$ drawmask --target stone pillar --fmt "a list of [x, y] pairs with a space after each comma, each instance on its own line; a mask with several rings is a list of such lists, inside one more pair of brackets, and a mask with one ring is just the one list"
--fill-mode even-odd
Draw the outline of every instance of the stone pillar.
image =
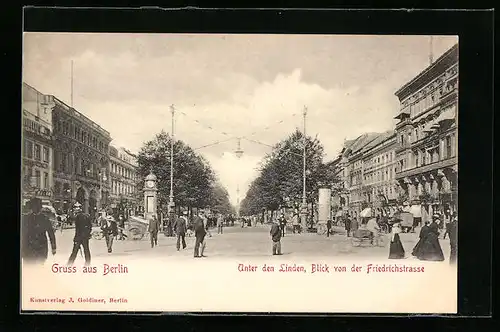
[[320, 228], [326, 227], [326, 224], [331, 215], [331, 189], [324, 188], [319, 189], [318, 202], [318, 219], [317, 232], [321, 234]]

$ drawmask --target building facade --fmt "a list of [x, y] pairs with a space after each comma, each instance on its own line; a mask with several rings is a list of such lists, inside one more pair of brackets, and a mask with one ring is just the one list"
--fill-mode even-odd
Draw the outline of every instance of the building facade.
[[396, 157], [398, 161], [397, 167], [396, 178], [401, 194], [407, 197], [409, 203], [415, 205], [421, 205], [423, 219], [431, 215], [436, 208], [450, 208], [455, 211], [457, 207], [457, 183], [458, 179], [457, 156], [458, 76], [458, 43], [395, 93], [400, 102], [400, 112], [396, 117], [399, 121], [396, 126], [396, 136], [397, 142]]
[[52, 157], [53, 153], [52, 144], [52, 109], [54, 105], [52, 96], [46, 96], [27, 84], [23, 82], [22, 99], [23, 100], [22, 107], [23, 132], [22, 139], [23, 146], [22, 163], [22, 195], [23, 205], [32, 197], [40, 198], [45, 204], [49, 204], [53, 198], [53, 184]]
[[[397, 160], [395, 151], [397, 146], [395, 130], [382, 133], [367, 133], [353, 140], [345, 140], [343, 148], [337, 159], [335, 172], [339, 180], [336, 190], [337, 200], [339, 204], [339, 211], [348, 212], [353, 216], [358, 216], [365, 207], [371, 207], [379, 209], [396, 204], [398, 189], [396, 178]], [[341, 214], [337, 210], [337, 216]]]
[[129, 214], [133, 211], [137, 210], [141, 203], [142, 194], [139, 192], [138, 185], [139, 180], [137, 170], [138, 164], [135, 155], [126, 149], [109, 146], [109, 165], [110, 175], [109, 179], [110, 195], [110, 201], [113, 208], [117, 208], [120, 204], [125, 206], [121, 208], [126, 210], [125, 213]]
[[89, 213], [93, 219], [98, 209], [106, 206], [109, 194], [109, 186], [106, 180], [109, 174], [109, 158], [108, 153], [109, 145], [112, 139], [109, 133], [87, 117], [58, 99], [54, 97], [54, 106], [52, 114], [52, 120], [54, 129], [53, 142], [54, 151], [53, 156], [54, 186], [54, 208], [66, 212], [75, 201], [82, 204], [84, 212]]
[[376, 139], [365, 146], [362, 151], [363, 159], [363, 191], [362, 189], [363, 200], [373, 207], [380, 208], [387, 206], [396, 205], [397, 192], [396, 170], [397, 162], [395, 150], [396, 148], [396, 133], [392, 130], [387, 132], [380, 134]]

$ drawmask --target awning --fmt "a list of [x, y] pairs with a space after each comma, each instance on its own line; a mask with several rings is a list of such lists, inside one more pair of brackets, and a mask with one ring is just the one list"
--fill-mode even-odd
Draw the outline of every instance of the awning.
[[421, 218], [421, 205], [412, 205], [409, 212], [415, 217], [417, 218]]
[[372, 216], [372, 212], [371, 208], [365, 208], [362, 212], [361, 210], [360, 217], [370, 217]]
[[456, 107], [450, 107], [452, 108], [448, 108], [447, 110], [440, 114], [440, 115], [437, 120], [437, 122], [442, 123], [449, 121], [453, 121], [455, 120], [456, 112]]

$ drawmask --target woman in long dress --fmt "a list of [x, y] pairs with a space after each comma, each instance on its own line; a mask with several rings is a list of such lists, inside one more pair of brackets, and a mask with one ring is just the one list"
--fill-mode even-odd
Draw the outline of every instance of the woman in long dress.
[[421, 244], [418, 249], [415, 256], [420, 260], [431, 261], [444, 261], [444, 256], [439, 241], [439, 230], [438, 221], [440, 220], [438, 215], [433, 215], [433, 222], [429, 225], [427, 233], [423, 239]]
[[412, 255], [416, 257], [418, 257], [420, 253], [423, 243], [429, 232], [429, 222], [427, 221], [426, 220], [424, 226], [422, 226], [419, 236], [419, 240], [415, 246], [412, 251]]
[[392, 226], [390, 248], [389, 255], [389, 259], [401, 259], [405, 258], [405, 251], [401, 242], [399, 234], [401, 230], [398, 223], [397, 223]]

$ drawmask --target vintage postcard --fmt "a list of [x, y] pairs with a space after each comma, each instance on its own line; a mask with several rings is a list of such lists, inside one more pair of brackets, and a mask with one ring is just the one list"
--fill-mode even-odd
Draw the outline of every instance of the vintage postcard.
[[459, 40], [457, 36], [370, 35], [181, 34], [31, 33], [23, 36], [22, 132], [21, 291], [21, 311], [376, 313], [457, 313], [458, 127]]

